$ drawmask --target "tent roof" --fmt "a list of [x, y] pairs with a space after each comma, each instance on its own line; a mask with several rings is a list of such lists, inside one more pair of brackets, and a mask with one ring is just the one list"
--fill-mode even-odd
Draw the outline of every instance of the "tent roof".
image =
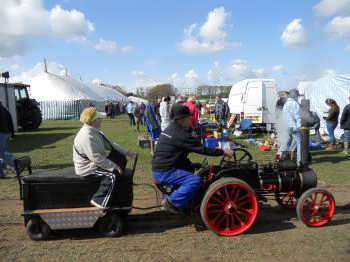
[[39, 101], [52, 101], [75, 100], [94, 100], [98, 101], [103, 99], [99, 95], [94, 92], [89, 88], [82, 83], [78, 81], [71, 78], [64, 78], [60, 76], [46, 72], [41, 72], [27, 81], [31, 85], [30, 92], [32, 97]]
[[82, 100], [105, 101], [109, 100], [112, 101], [123, 101], [127, 98], [118, 92], [110, 88], [102, 86], [90, 84], [85, 83], [68, 76], [66, 77], [62, 77], [51, 73], [45, 72], [41, 72], [27, 80], [31, 87], [30, 89], [31, 97], [32, 97], [39, 101], [49, 101]]
[[147, 100], [139, 97], [133, 96], [128, 96], [128, 100], [129, 100], [135, 103], [139, 103], [143, 102], [143, 103], [147, 104], [150, 102]]

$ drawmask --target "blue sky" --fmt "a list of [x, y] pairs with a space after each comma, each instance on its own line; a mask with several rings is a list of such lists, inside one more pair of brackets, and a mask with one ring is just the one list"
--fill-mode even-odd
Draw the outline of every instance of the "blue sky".
[[13, 76], [29, 71], [45, 57], [51, 64], [64, 66], [74, 76], [79, 76], [86, 81], [98, 80], [131, 88], [165, 82], [170, 82], [179, 88], [193, 88], [200, 84], [231, 84], [247, 77], [274, 77], [281, 88], [289, 88], [295, 86], [299, 80], [310, 80], [321, 76], [326, 72], [349, 73], [350, 29], [350, 0], [286, 0], [282, 1], [266, 0], [196, 1], [153, 1], [71, 0], [3, 0], [5, 4], [0, 7], [0, 13], [6, 14], [0, 18], [0, 63], [0, 70], [10, 70]]

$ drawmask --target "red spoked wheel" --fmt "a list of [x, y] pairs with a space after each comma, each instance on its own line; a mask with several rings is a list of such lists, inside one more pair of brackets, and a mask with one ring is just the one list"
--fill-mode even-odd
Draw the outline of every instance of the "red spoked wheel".
[[298, 201], [297, 206], [297, 215], [299, 220], [300, 220], [308, 226], [313, 227], [317, 227], [322, 226], [326, 224], [330, 221], [334, 214], [335, 208], [335, 202], [334, 198], [330, 192], [324, 189], [316, 188], [312, 188], [303, 193]]
[[254, 224], [258, 211], [258, 205], [254, 190], [246, 183], [241, 180], [233, 178], [221, 178], [209, 187], [201, 203], [200, 213], [203, 221], [208, 228], [217, 234], [223, 236], [233, 236], [241, 234], [248, 230]]
[[293, 191], [287, 192], [282, 192], [276, 191], [275, 194], [275, 198], [278, 204], [282, 207], [288, 209], [295, 209], [297, 205], [298, 198], [296, 194], [297, 193]]

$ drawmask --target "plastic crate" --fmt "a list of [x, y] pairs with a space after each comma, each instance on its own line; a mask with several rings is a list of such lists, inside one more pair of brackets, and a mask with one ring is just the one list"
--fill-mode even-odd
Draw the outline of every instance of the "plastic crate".
[[216, 138], [212, 138], [208, 137], [209, 138], [205, 138], [204, 141], [204, 146], [210, 148], [214, 148], [218, 147], [218, 140]]

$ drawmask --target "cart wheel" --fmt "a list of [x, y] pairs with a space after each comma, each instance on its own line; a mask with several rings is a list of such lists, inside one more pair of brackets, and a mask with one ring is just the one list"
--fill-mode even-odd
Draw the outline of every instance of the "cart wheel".
[[49, 239], [48, 238], [51, 232], [50, 227], [39, 217], [31, 217], [26, 226], [26, 230], [29, 237], [33, 240], [37, 241]]
[[201, 203], [200, 211], [202, 219], [206, 226], [217, 234], [224, 236], [233, 236], [244, 233], [246, 231], [252, 226], [256, 218], [258, 211], [258, 206], [255, 194], [253, 190], [248, 184], [241, 180], [233, 178], [221, 178], [212, 184], [207, 190]]
[[275, 194], [275, 198], [278, 204], [282, 207], [288, 209], [294, 209], [296, 208], [298, 199], [296, 195], [296, 192], [292, 191], [288, 192], [282, 192], [276, 191]]
[[322, 226], [328, 223], [331, 219], [334, 213], [335, 207], [335, 202], [334, 198], [331, 193], [324, 189], [316, 188], [311, 188], [303, 193], [298, 201], [297, 206], [297, 215], [299, 220], [300, 220], [308, 226], [313, 227], [317, 227]]
[[122, 235], [124, 226], [124, 222], [122, 218], [119, 214], [113, 213], [107, 213], [104, 217], [100, 218], [97, 222], [97, 227], [100, 233], [107, 237], [118, 237]]

